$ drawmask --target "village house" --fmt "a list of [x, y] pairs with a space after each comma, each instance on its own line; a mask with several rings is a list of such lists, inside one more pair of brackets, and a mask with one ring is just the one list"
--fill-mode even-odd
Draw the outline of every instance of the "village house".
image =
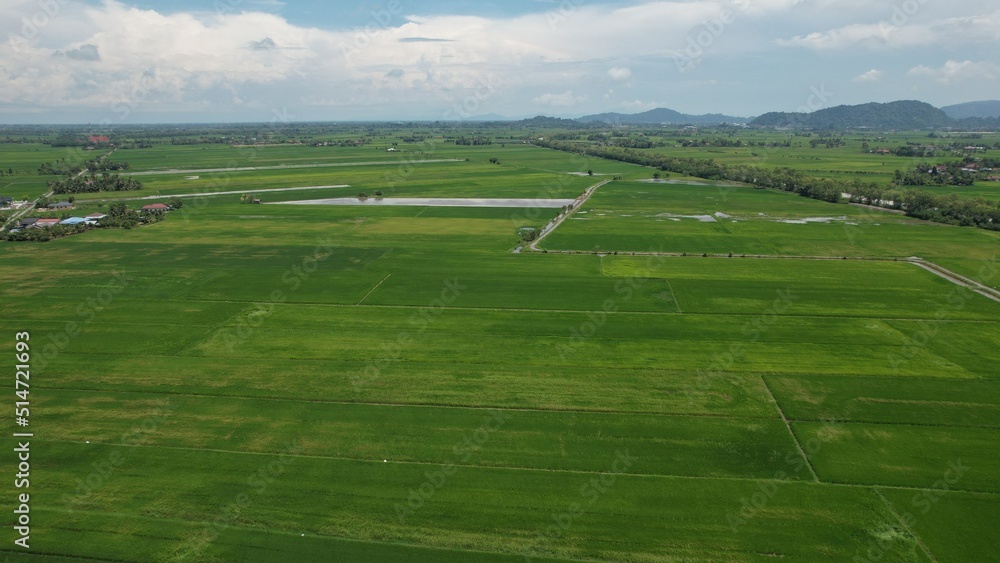
[[170, 210], [170, 207], [166, 205], [161, 203], [152, 204], [141, 207], [142, 211], [166, 211]]

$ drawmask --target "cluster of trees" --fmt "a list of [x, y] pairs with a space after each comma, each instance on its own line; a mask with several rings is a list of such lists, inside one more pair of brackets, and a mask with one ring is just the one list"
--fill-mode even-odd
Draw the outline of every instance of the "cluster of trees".
[[100, 220], [100, 227], [107, 227], [129, 229], [144, 223], [149, 224], [161, 221], [165, 216], [165, 212], [160, 210], [137, 210], [131, 209], [124, 203], [114, 203], [110, 205], [106, 218]]
[[890, 154], [901, 157], [924, 158], [932, 158], [940, 154], [934, 149], [922, 146], [906, 145], [908, 146], [896, 147], [889, 150]]
[[52, 163], [43, 163], [38, 167], [38, 175], [73, 175], [85, 169], [92, 172], [105, 171], [129, 170], [130, 166], [128, 162], [120, 161], [112, 161], [101, 158], [97, 158], [84, 162], [71, 164], [65, 159], [60, 159]]
[[128, 170], [130, 166], [129, 162], [119, 161], [112, 161], [105, 159], [95, 159], [85, 163], [86, 169], [92, 172], [101, 171], [113, 171]]
[[552, 141], [536, 141], [537, 145], [552, 149], [585, 154], [655, 168], [680, 174], [714, 180], [734, 181], [762, 188], [777, 189], [828, 202], [841, 202], [845, 193], [852, 194], [851, 199], [861, 203], [903, 210], [906, 214], [914, 217], [953, 224], [972, 226], [993, 230], [1000, 230], [1000, 202], [991, 202], [980, 199], [969, 200], [958, 198], [955, 194], [944, 196], [917, 189], [897, 189], [880, 192], [877, 184], [855, 180], [846, 182], [814, 177], [786, 167], [768, 168], [746, 165], [724, 165], [709, 159], [683, 158], [659, 154], [649, 154], [613, 147], [589, 146], [585, 147]]
[[16, 232], [5, 231], [0, 234], [0, 240], [13, 241], [44, 242], [84, 232], [96, 226], [86, 224], [72, 225], [57, 225], [45, 228], [34, 228], [22, 229]]
[[747, 146], [747, 143], [738, 138], [732, 139], [721, 138], [719, 137], [711, 138], [692, 139], [683, 139], [679, 142], [680, 146], [687, 148], [690, 147], [742, 147]]
[[960, 170], [964, 165], [960, 163], [949, 163], [941, 166], [919, 163], [915, 168], [905, 173], [896, 170], [893, 182], [898, 185], [912, 186], [935, 185], [972, 186], [975, 179], [974, 175]]
[[611, 144], [618, 147], [634, 149], [646, 149], [653, 148], [657, 146], [663, 146], [663, 143], [656, 143], [645, 137], [625, 137], [614, 139]]
[[455, 141], [455, 145], [473, 146], [488, 145], [492, 145], [493, 141], [491, 137], [475, 136], [470, 138], [464, 137], [458, 137]]
[[49, 182], [49, 188], [56, 194], [81, 193], [91, 193], [105, 191], [119, 192], [141, 190], [143, 184], [132, 177], [125, 177], [118, 175], [110, 175], [106, 173], [99, 176], [92, 175], [85, 178], [81, 177], [71, 178], [65, 180]]
[[520, 239], [523, 243], [529, 243], [535, 241], [540, 235], [540, 229], [536, 227], [523, 227], [518, 230], [518, 235]]
[[812, 139], [808, 142], [811, 148], [815, 148], [821, 144], [827, 148], [833, 148], [842, 146], [845, 144], [842, 138], [827, 137], [823, 138]]
[[63, 159], [61, 159], [53, 163], [43, 163], [38, 167], [38, 175], [69, 175], [77, 173], [82, 169], [79, 164], [71, 165]]

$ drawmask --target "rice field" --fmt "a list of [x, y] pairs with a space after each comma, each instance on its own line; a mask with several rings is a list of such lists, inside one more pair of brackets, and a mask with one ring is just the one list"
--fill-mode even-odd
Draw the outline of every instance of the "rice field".
[[[918, 255], [997, 288], [1000, 280], [978, 274], [996, 261], [997, 233], [937, 225], [781, 193], [728, 186], [645, 183], [649, 170], [513, 144], [503, 147], [439, 147], [433, 156], [458, 161], [420, 165], [387, 181], [400, 164], [237, 172], [215, 187], [172, 174], [146, 176], [143, 196], [203, 192], [159, 223], [130, 230], [103, 229], [42, 244], [0, 244], [3, 346], [13, 351], [15, 332], [32, 333], [32, 549], [28, 553], [6, 542], [0, 552], [18, 560], [210, 561], [365, 560], [438, 561], [608, 560], [615, 561], [961, 561], [989, 559], [997, 542], [1000, 386], [1000, 304], [897, 258]], [[268, 194], [268, 203], [384, 189], [386, 197], [575, 198], [607, 174], [625, 177], [602, 187], [533, 252], [514, 253], [518, 227], [548, 224], [560, 208], [247, 205], [211, 192], [344, 184], [347, 188]], [[214, 146], [136, 148], [128, 157], [134, 170], [213, 168], [247, 157], [245, 148]], [[376, 148], [268, 147], [253, 149], [255, 166], [371, 161]], [[81, 198], [80, 211], [107, 208], [109, 195]]]

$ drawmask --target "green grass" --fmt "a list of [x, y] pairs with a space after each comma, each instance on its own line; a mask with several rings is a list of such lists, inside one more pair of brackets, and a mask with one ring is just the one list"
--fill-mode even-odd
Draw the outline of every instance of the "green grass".
[[995, 428], [1000, 424], [1000, 385], [993, 381], [969, 380], [910, 379], [905, 386], [892, 379], [861, 377], [838, 377], [775, 376], [766, 378], [785, 414], [791, 419], [806, 421], [835, 420], [840, 421], [906, 424], [979, 426]]
[[[880, 489], [881, 494], [888, 499], [897, 513], [911, 521], [911, 527], [921, 538], [931, 552], [941, 561], [988, 560], [995, 556], [995, 548], [998, 537], [995, 523], [1000, 516], [1000, 495], [947, 492], [946, 486], [931, 490], [918, 492], [902, 490]], [[870, 548], [874, 554], [895, 550], [891, 542], [883, 547], [876, 545]], [[976, 514], [977, 518], [967, 518], [971, 514]]]
[[[114, 460], [114, 469], [102, 483], [78, 497], [39, 492], [36, 506], [43, 510], [75, 509], [75, 514], [95, 514], [97, 526], [109, 516], [137, 515], [120, 533], [142, 535], [149, 517], [164, 525], [151, 542], [133, 547], [127, 557], [160, 560], [183, 553], [202, 561], [209, 554], [228, 559], [253, 548], [243, 543], [231, 544], [223, 538], [209, 543], [207, 552], [197, 549], [198, 532], [213, 520], [234, 528], [257, 528], [261, 522], [270, 522], [268, 533], [422, 545], [443, 549], [462, 549], [514, 555], [531, 555], [622, 560], [639, 557], [710, 557], [754, 561], [770, 553], [811, 560], [818, 557], [849, 558], [869, 537], [893, 525], [893, 517], [872, 491], [782, 481], [769, 489], [768, 510], [738, 521], [742, 501], [759, 493], [763, 482], [645, 477], [614, 473], [616, 455], [603, 460], [607, 473], [573, 474], [554, 472], [461, 467], [435, 482], [434, 473], [448, 466], [335, 460], [293, 455], [255, 455], [159, 448], [119, 448], [80, 444], [50, 444], [40, 461], [51, 468], [47, 486], [69, 489], [79, 474], [90, 472], [85, 459]], [[40, 533], [37, 550], [91, 555], [100, 547], [89, 542], [63, 544], [64, 532]], [[408, 499], [427, 482], [433, 482], [422, 504]], [[902, 545], [888, 559], [907, 560], [913, 546]], [[635, 468], [644, 460], [638, 454], [621, 452]], [[308, 558], [315, 542], [305, 541], [301, 553]], [[171, 468], [150, 474], [148, 467]], [[202, 502], [206, 494], [217, 502]]]
[[[830, 204], [775, 191], [723, 186], [616, 182], [599, 189], [583, 209], [568, 220], [541, 245], [545, 248], [582, 251], [623, 252], [667, 252], [693, 255], [712, 254], [889, 258], [923, 257], [1000, 288], [1000, 275], [984, 271], [983, 264], [996, 261], [1000, 233], [971, 228], [959, 228], [906, 218], [892, 213], [843, 204]], [[808, 218], [831, 218], [830, 222], [816, 222], [804, 224], [785, 223]], [[684, 216], [717, 216], [707, 222]]]
[[[32, 332], [33, 538], [30, 561], [91, 558], [130, 561], [328, 560], [509, 561], [534, 558], [657, 561], [851, 560], [878, 545], [881, 561], [953, 560], [982, 559], [995, 535], [982, 518], [996, 510], [997, 356], [1000, 305], [895, 257], [916, 254], [972, 276], [996, 253], [996, 234], [948, 227], [763, 190], [623, 181], [601, 187], [580, 216], [563, 224], [542, 246], [581, 253], [512, 253], [520, 226], [546, 224], [557, 210], [240, 205], [234, 196], [195, 197], [160, 223], [127, 231], [101, 230], [43, 244], [0, 244], [3, 347], [11, 351], [15, 331]], [[266, 201], [346, 196], [383, 185], [387, 196], [574, 197], [598, 180], [570, 172], [649, 177], [650, 170], [523, 146], [455, 147], [437, 138], [432, 158], [459, 158], [461, 162], [421, 165], [388, 184], [381, 166], [234, 172], [224, 189], [252, 191], [266, 186], [350, 184], [349, 188], [268, 195]], [[226, 166], [248, 156], [236, 148], [211, 145], [119, 151], [138, 170]], [[385, 150], [283, 146], [254, 148], [253, 165], [375, 161]], [[890, 257], [889, 261], [700, 258], [701, 252], [795, 255]], [[211, 186], [211, 178], [188, 182], [183, 175], [148, 176], [148, 192], [179, 193]], [[940, 499], [909, 528], [899, 517], [921, 493]], [[970, 466], [948, 494], [936, 494], [951, 461]], [[842, 215], [859, 224], [783, 224], [771, 220]], [[729, 222], [670, 221], [658, 214], [715, 214], [733, 214]], [[665, 258], [622, 254], [649, 250], [698, 254]], [[80, 210], [107, 208], [100, 193]], [[634, 460], [625, 467], [613, 465], [625, 451]], [[595, 245], [619, 255], [590, 254]]]
[[812, 442], [822, 444], [809, 454], [812, 464], [821, 480], [828, 482], [896, 486], [927, 489], [933, 489], [938, 481], [945, 477], [950, 468], [961, 467], [950, 474], [958, 481], [951, 488], [969, 491], [998, 492], [998, 484], [995, 477], [1000, 468], [1000, 463], [992, 446], [1000, 436], [1000, 430], [989, 428], [911, 426], [895, 424], [837, 424], [802, 422], [793, 424], [798, 439], [805, 444]]
[[[566, 471], [601, 472], [619, 449], [642, 453], [644, 463], [625, 471], [630, 474], [717, 477], [769, 478], [785, 464], [771, 452], [795, 448], [781, 420], [639, 414], [396, 406], [266, 399], [177, 396], [169, 399], [169, 407], [161, 405], [161, 395], [123, 393], [112, 396], [77, 391], [52, 393], [37, 404], [48, 415], [38, 431], [57, 441], [113, 444], [161, 410], [168, 433], [146, 433], [135, 441], [146, 447], [172, 447], [180, 440], [185, 448], [250, 453], [280, 453], [286, 442], [293, 439], [304, 456], [365, 461], [391, 460], [395, 463], [428, 463]], [[277, 419], [285, 429], [279, 436], [272, 427]]]

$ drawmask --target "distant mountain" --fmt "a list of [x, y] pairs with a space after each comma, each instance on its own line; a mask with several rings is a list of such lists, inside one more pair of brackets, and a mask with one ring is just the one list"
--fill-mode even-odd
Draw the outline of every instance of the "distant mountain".
[[600, 122], [614, 124], [632, 125], [649, 124], [662, 124], [666, 123], [687, 125], [706, 124], [718, 124], [724, 122], [732, 122], [746, 123], [750, 118], [729, 116], [720, 114], [693, 115], [685, 114], [666, 108], [659, 108], [637, 114], [605, 113], [580, 117], [577, 121], [588, 123]]
[[954, 119], [977, 118], [991, 118], [1000, 117], [1000, 100], [992, 100], [988, 101], [983, 101], [971, 102], [942, 107], [941, 110]]
[[540, 115], [535, 117], [518, 121], [517, 123], [527, 127], [538, 128], [583, 128], [588, 126], [575, 120], [553, 117], [542, 116]]
[[956, 122], [943, 111], [924, 102], [910, 100], [885, 103], [871, 103], [852, 106], [844, 105], [820, 110], [810, 113], [793, 113], [775, 112], [767, 113], [750, 122], [750, 126], [760, 126], [823, 129], [869, 128], [905, 130], [923, 129], [954, 126]]

